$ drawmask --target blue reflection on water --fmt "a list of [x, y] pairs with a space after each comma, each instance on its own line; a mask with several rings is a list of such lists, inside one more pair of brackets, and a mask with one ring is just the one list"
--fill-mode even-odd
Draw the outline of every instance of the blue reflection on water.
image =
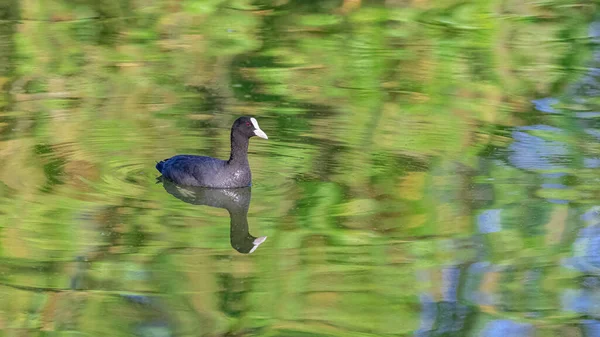
[[480, 336], [491, 337], [521, 336], [528, 336], [532, 334], [534, 330], [534, 328], [531, 324], [515, 322], [510, 320], [504, 319], [497, 319], [499, 320], [494, 320], [486, 324], [485, 328], [481, 331]]
[[584, 167], [587, 168], [600, 168], [600, 158], [584, 158]]
[[558, 111], [551, 106], [557, 104], [560, 100], [550, 97], [546, 98], [543, 98], [531, 101], [534, 105], [536, 110], [543, 112], [550, 113], [558, 113]]
[[498, 232], [502, 229], [501, 222], [501, 209], [489, 209], [491, 210], [486, 210], [479, 214], [478, 218], [478, 222], [479, 232], [484, 234]]
[[581, 271], [581, 272], [592, 273], [596, 275], [600, 275], [600, 223], [588, 226], [580, 230], [578, 236], [573, 245], [574, 256], [565, 260], [563, 264], [567, 267]]
[[563, 142], [545, 139], [530, 134], [526, 131], [536, 131], [554, 132], [559, 134], [563, 131], [554, 127], [543, 125], [533, 125], [535, 126], [521, 127], [517, 128], [512, 134], [514, 141], [509, 148], [510, 153], [509, 158], [509, 162], [516, 167], [528, 170], [541, 170], [562, 169], [567, 168], [563, 160], [569, 156], [569, 150]]
[[437, 306], [431, 294], [427, 293], [420, 293], [421, 313], [421, 318], [420, 322], [419, 329], [415, 331], [415, 336], [421, 337], [425, 336], [429, 336], [430, 332], [434, 329], [435, 324], [437, 315]]
[[586, 336], [591, 337], [600, 337], [600, 322], [596, 320], [586, 319], [587, 320], [582, 320], [582, 325], [585, 332]]

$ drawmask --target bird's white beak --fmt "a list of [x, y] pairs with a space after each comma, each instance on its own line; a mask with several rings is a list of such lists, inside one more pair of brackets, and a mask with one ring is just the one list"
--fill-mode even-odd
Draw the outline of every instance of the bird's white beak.
[[256, 238], [253, 242], [254, 247], [250, 250], [249, 254], [253, 253], [260, 245], [261, 244], [267, 239], [267, 236], [264, 236]]
[[251, 118], [251, 121], [255, 129], [254, 132], [255, 135], [259, 137], [264, 139], [268, 139], [268, 137], [265, 132], [261, 130], [255, 118]]

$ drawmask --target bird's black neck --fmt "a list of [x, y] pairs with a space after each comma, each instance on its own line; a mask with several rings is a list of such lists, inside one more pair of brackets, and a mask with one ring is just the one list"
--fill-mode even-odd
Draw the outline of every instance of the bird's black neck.
[[231, 136], [231, 152], [230, 157], [228, 161], [229, 164], [248, 164], [248, 158], [247, 156], [249, 140], [245, 135], [238, 133], [232, 129]]

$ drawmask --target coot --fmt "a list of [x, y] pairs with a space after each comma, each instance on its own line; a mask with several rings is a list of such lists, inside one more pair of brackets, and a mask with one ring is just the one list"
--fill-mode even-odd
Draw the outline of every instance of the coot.
[[231, 130], [231, 152], [229, 160], [223, 160], [211, 157], [190, 155], [179, 155], [165, 159], [157, 163], [156, 167], [163, 177], [177, 184], [187, 186], [197, 186], [215, 188], [235, 188], [251, 186], [251, 173], [247, 156], [249, 138], [256, 136], [261, 138], [268, 139], [267, 135], [261, 130], [255, 118], [247, 117], [240, 117], [233, 124]]

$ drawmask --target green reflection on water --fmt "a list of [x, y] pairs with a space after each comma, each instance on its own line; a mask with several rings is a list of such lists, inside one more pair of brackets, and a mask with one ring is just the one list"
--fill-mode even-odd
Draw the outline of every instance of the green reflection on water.
[[[597, 253], [600, 179], [598, 46], [593, 4], [570, 1], [317, 1], [66, 1], [5, 1], [0, 6], [0, 328], [11, 336], [29, 332], [118, 336], [376, 336], [416, 334], [420, 336], [575, 335], [592, 335], [600, 315], [593, 304], [599, 295]], [[156, 180], [155, 161], [180, 153], [228, 157], [230, 124], [239, 114], [256, 116], [270, 140], [250, 143], [253, 189], [248, 214], [188, 204], [168, 193]], [[252, 255], [248, 253], [249, 232], [269, 238]]]

